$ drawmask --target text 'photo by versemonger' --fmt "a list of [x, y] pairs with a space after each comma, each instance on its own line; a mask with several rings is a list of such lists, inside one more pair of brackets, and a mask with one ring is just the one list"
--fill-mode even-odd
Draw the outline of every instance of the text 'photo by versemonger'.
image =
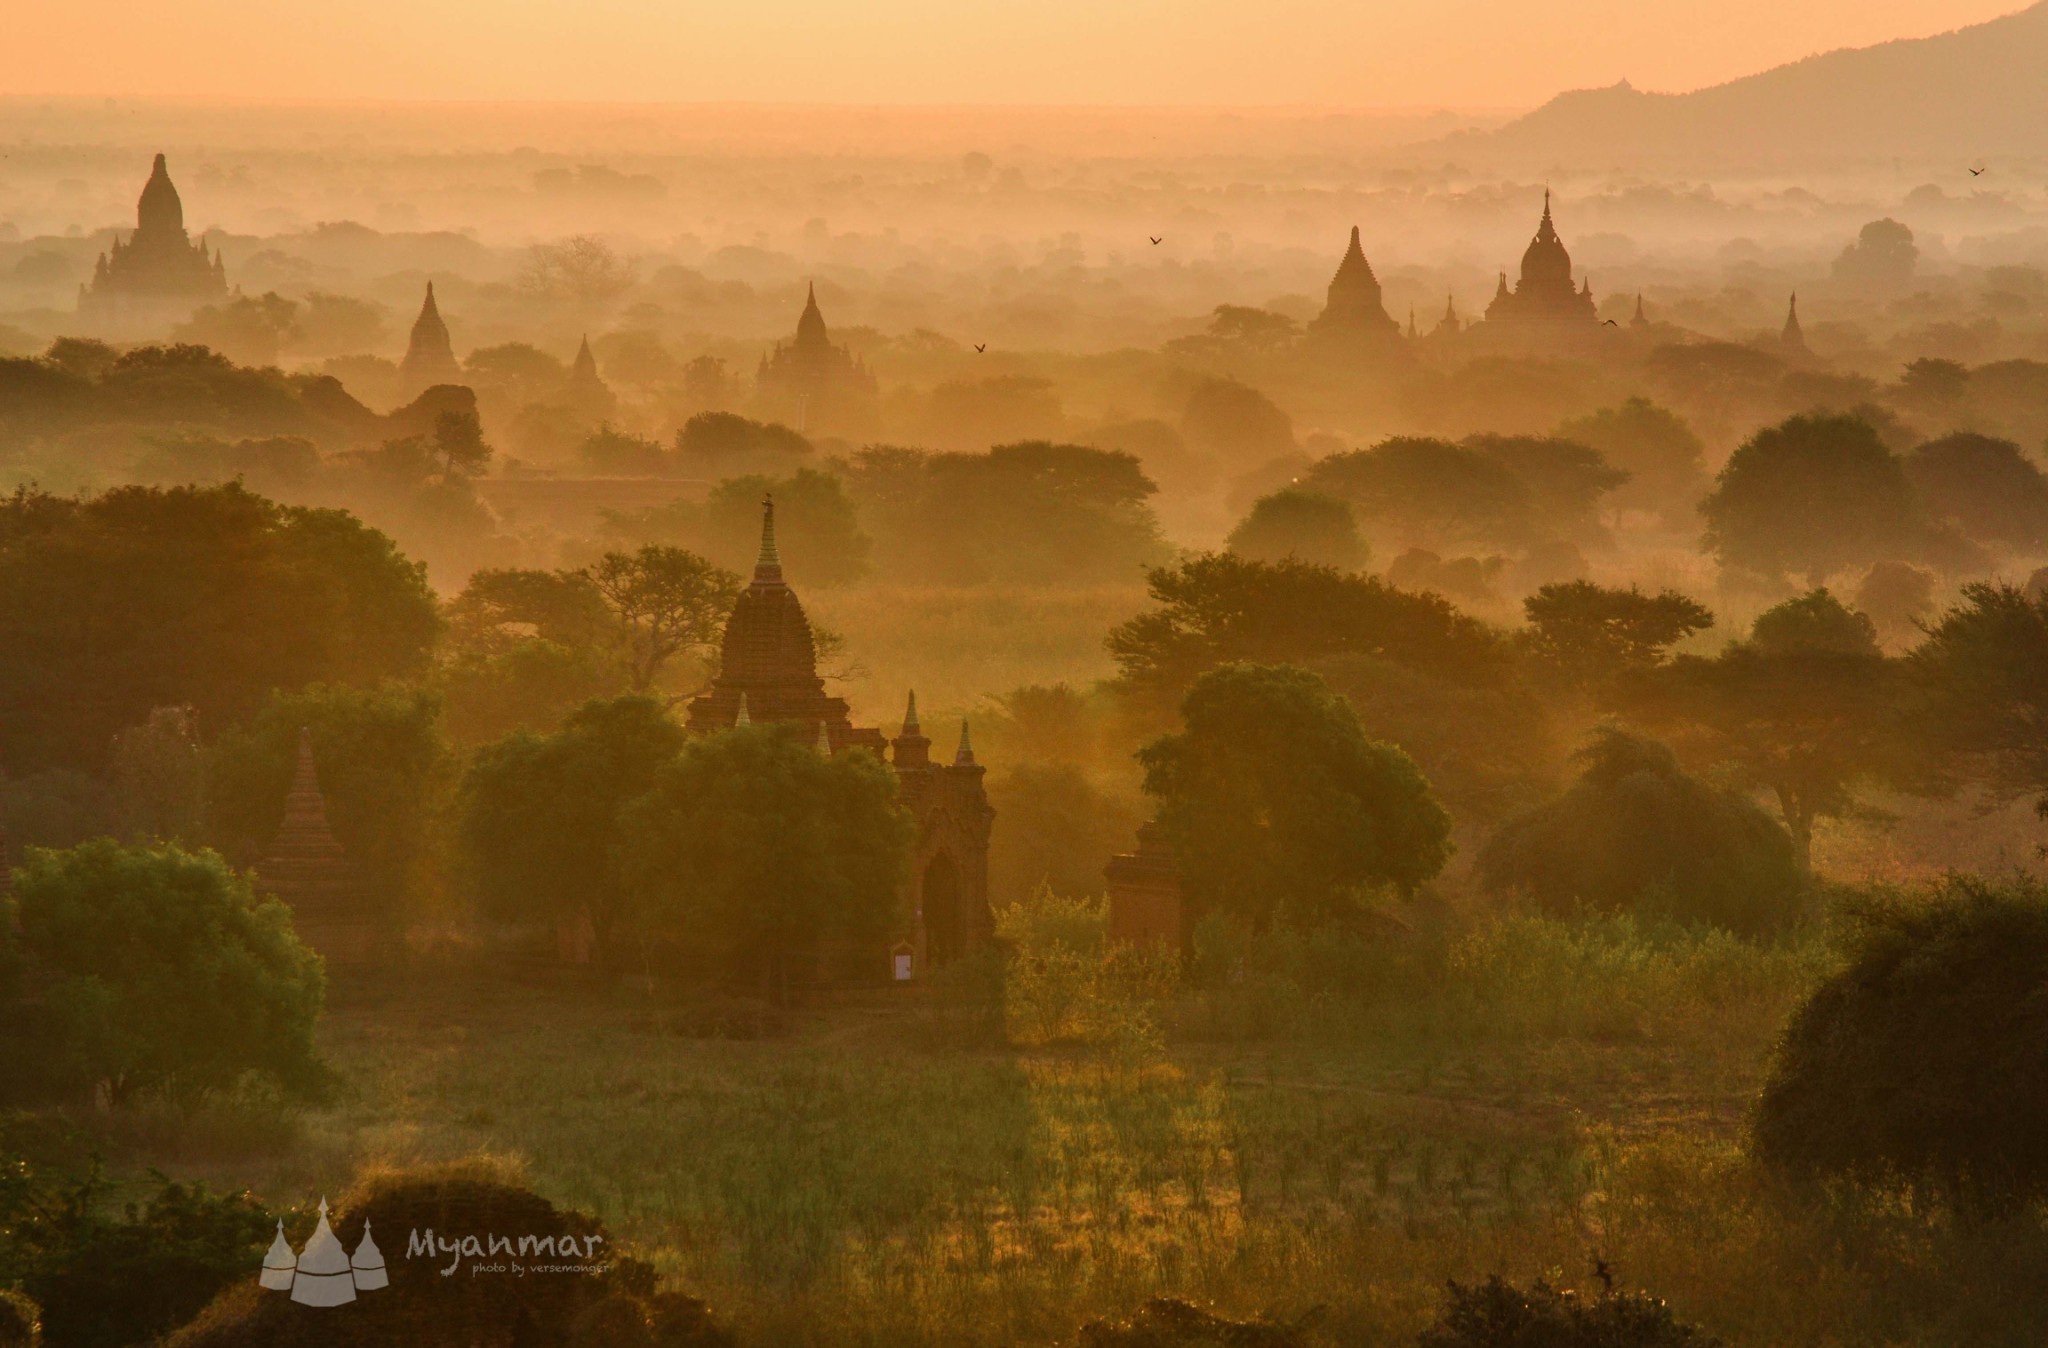
[[726, 11], [649, 0], [141, 6], [13, 11], [0, 52], [0, 1348], [2035, 1348], [2048, 1338], [2048, 90], [2048, 1], [1414, 5], [1049, 0], [1020, 8], [790, 0]]

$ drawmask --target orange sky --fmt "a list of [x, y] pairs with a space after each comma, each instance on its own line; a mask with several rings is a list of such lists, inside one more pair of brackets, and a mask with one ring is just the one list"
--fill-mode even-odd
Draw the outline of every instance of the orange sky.
[[151, 0], [4, 0], [8, 31], [0, 46], [0, 91], [10, 94], [281, 99], [520, 99], [588, 101], [1286, 105], [1500, 108], [1533, 105], [1561, 89], [1608, 84], [1625, 76], [1640, 88], [1682, 91], [1824, 50], [1930, 34], [2010, 12], [2012, 0], [801, 0]]

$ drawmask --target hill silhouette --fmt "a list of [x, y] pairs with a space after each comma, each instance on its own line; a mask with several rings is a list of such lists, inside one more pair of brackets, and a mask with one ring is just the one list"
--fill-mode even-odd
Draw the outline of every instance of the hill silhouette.
[[1625, 79], [1611, 87], [1567, 92], [1496, 131], [1462, 133], [1431, 145], [1469, 163], [1566, 164], [1590, 168], [1682, 165], [1768, 167], [1827, 161], [1836, 164], [1931, 158], [1965, 164], [1981, 156], [2042, 154], [2048, 144], [2048, 0], [2014, 14], [1942, 34], [1820, 54], [1720, 85], [1678, 95], [1635, 90]]

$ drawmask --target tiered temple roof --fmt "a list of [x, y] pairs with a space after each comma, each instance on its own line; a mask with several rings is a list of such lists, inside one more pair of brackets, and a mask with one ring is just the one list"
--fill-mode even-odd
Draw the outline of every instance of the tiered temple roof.
[[137, 228], [125, 242], [117, 237], [109, 252], [99, 258], [92, 281], [80, 288], [80, 312], [114, 316], [142, 309], [189, 313], [194, 306], [226, 297], [228, 288], [218, 249], [210, 256], [203, 240], [193, 241], [186, 232], [181, 199], [169, 176], [166, 157], [159, 152], [137, 204]]
[[1505, 271], [1501, 274], [1497, 292], [1485, 315], [1487, 322], [1592, 324], [1597, 318], [1589, 277], [1582, 285], [1574, 286], [1570, 256], [1557, 233], [1552, 218], [1550, 193], [1546, 188], [1542, 216], [1536, 233], [1523, 256], [1518, 281], [1510, 292]]
[[263, 887], [290, 905], [299, 937], [331, 962], [347, 963], [365, 959], [371, 952], [374, 932], [364, 907], [365, 897], [358, 872], [331, 830], [318, 777], [310, 731], [301, 729], [294, 776], [286, 798], [284, 816], [266, 857], [255, 869]]
[[412, 397], [434, 385], [462, 383], [462, 374], [453, 351], [450, 333], [438, 310], [433, 284], [429, 280], [421, 310], [411, 330], [407, 352], [400, 366], [401, 382], [407, 397]]
[[1381, 286], [1362, 250], [1359, 227], [1353, 226], [1346, 250], [1329, 285], [1325, 308], [1309, 325], [1309, 336], [1320, 344], [1365, 347], [1384, 346], [1401, 334], [1398, 324], [1385, 311]]

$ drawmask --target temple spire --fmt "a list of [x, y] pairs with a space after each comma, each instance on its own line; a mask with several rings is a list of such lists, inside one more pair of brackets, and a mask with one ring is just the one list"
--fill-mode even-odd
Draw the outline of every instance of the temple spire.
[[1790, 295], [1787, 317], [1781, 333], [1781, 344], [1789, 349], [1802, 351], [1806, 349], [1801, 326], [1798, 318], [1796, 304], [1796, 291]]
[[795, 344], [802, 347], [829, 345], [828, 331], [815, 295], [815, 282], [808, 284], [806, 304], [799, 318], [795, 338]]
[[816, 750], [821, 757], [830, 758], [833, 754], [828, 723], [822, 720], [818, 723], [818, 734], [816, 744]]
[[755, 584], [784, 584], [774, 527], [774, 510], [772, 495], [764, 496], [761, 543], [753, 578]]
[[751, 725], [751, 719], [749, 714], [746, 695], [744, 690], [740, 695], [736, 716], [734, 724], [735, 728]]
[[902, 733], [907, 736], [920, 733], [915, 694], [914, 690], [909, 690], [908, 698]]
[[968, 721], [963, 717], [959, 744], [954, 761], [955, 767], [975, 766], [975, 760], [971, 741]]

